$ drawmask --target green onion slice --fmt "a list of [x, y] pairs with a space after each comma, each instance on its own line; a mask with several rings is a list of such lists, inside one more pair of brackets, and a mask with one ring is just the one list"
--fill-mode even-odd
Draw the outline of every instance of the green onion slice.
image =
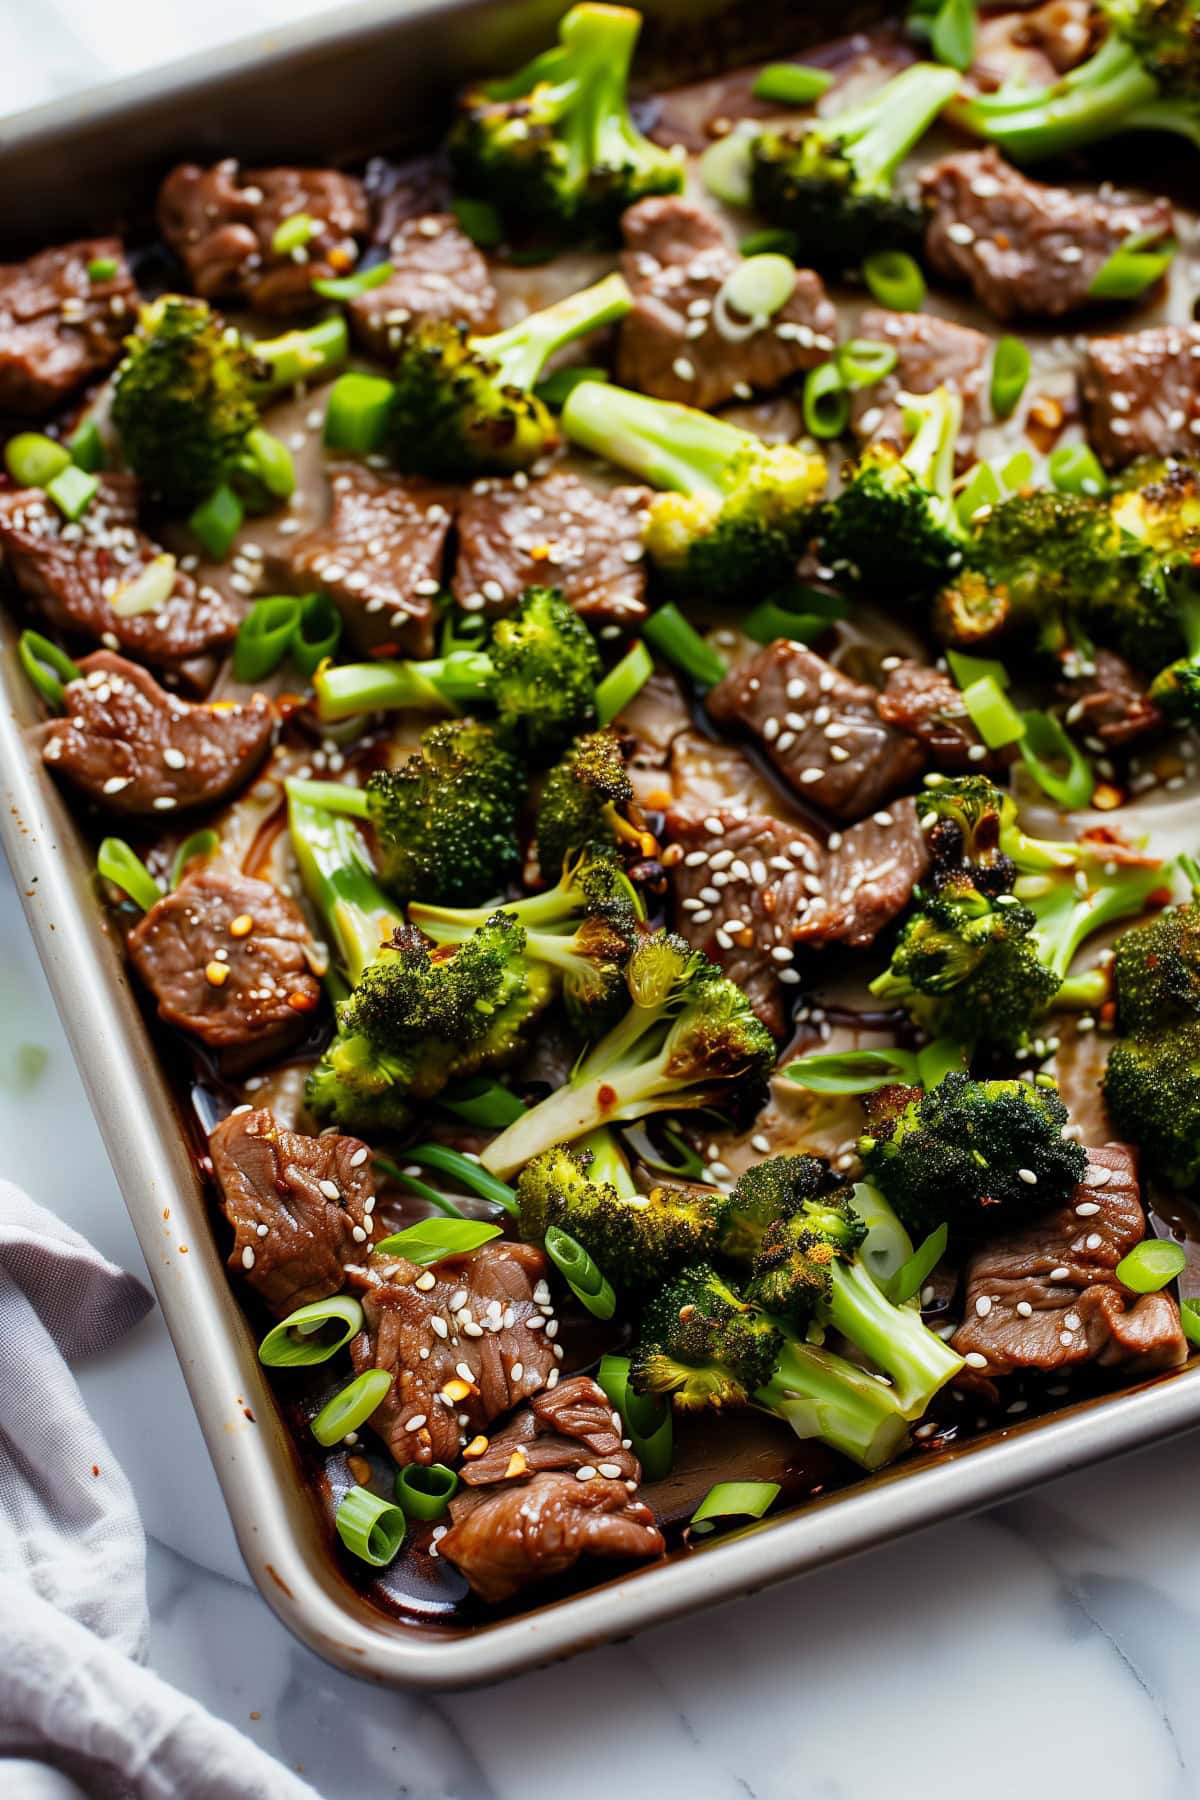
[[669, 1126], [658, 1124], [658, 1134], [667, 1144], [670, 1154], [661, 1150], [650, 1136], [643, 1120], [624, 1129], [623, 1137], [639, 1160], [651, 1169], [690, 1181], [702, 1182], [705, 1164], [703, 1159], [676, 1130]]
[[913, 1245], [907, 1231], [880, 1189], [872, 1183], [858, 1182], [853, 1185], [853, 1208], [866, 1227], [866, 1234], [858, 1251], [866, 1267], [880, 1285], [886, 1286], [913, 1254]]
[[233, 667], [237, 680], [246, 683], [259, 681], [274, 671], [284, 659], [291, 648], [299, 617], [300, 601], [290, 596], [273, 596], [258, 600], [240, 624], [234, 648]]
[[271, 250], [277, 255], [283, 256], [305, 247], [311, 238], [319, 234], [321, 227], [308, 213], [300, 212], [283, 219], [272, 234]]
[[1010, 677], [1004, 665], [997, 660], [977, 657], [961, 651], [950, 649], [945, 654], [957, 686], [962, 690], [984, 679], [993, 681], [997, 687], [1006, 691], [1010, 684]]
[[997, 340], [993, 356], [990, 383], [991, 408], [997, 417], [1007, 418], [1014, 412], [1024, 392], [1031, 373], [1031, 358], [1027, 346], [1018, 337], [1005, 335]]
[[342, 619], [334, 604], [324, 592], [316, 592], [301, 598], [294, 632], [290, 645], [291, 659], [306, 677], [312, 677], [322, 662], [334, 654], [342, 636]]
[[446, 1465], [438, 1463], [427, 1465], [412, 1463], [398, 1470], [395, 1480], [395, 1497], [407, 1517], [428, 1521], [436, 1520], [445, 1513], [460, 1484], [458, 1474]]
[[1172, 1240], [1152, 1238], [1142, 1241], [1133, 1247], [1116, 1267], [1116, 1277], [1123, 1285], [1135, 1292], [1143, 1294], [1158, 1291], [1177, 1279], [1186, 1266], [1186, 1253], [1180, 1244]]
[[1184, 1298], [1180, 1303], [1181, 1326], [1188, 1341], [1193, 1347], [1200, 1348], [1200, 1300], [1193, 1298]]
[[57, 712], [63, 709], [65, 684], [81, 678], [82, 670], [62, 649], [40, 633], [28, 628], [21, 633], [18, 642], [18, 656], [26, 676], [45, 703]]
[[791, 260], [777, 252], [765, 252], [743, 259], [731, 272], [722, 285], [716, 304], [726, 303], [748, 319], [769, 318], [785, 306], [795, 290], [796, 269]]
[[988, 463], [980, 463], [975, 465], [963, 486], [955, 497], [955, 507], [959, 521], [965, 527], [970, 527], [980, 512], [995, 506], [1003, 497], [1000, 481], [996, 473]]
[[324, 443], [327, 448], [363, 454], [377, 450], [382, 442], [394, 393], [393, 384], [385, 378], [358, 372], [349, 372], [338, 377], [330, 389], [324, 424]]
[[99, 477], [85, 471], [69, 461], [67, 466], [46, 483], [45, 491], [68, 520], [74, 522], [81, 518], [99, 489]]
[[575, 388], [585, 382], [599, 381], [606, 382], [610, 379], [606, 369], [583, 366], [574, 366], [553, 371], [535, 386], [534, 393], [544, 404], [556, 410], [560, 410]]
[[758, 75], [751, 90], [754, 98], [772, 104], [806, 106], [820, 98], [832, 84], [834, 77], [828, 70], [801, 64], [782, 62], [765, 65]]
[[735, 130], [710, 144], [700, 157], [698, 168], [701, 181], [710, 194], [729, 205], [748, 208], [752, 202], [751, 166], [754, 131]]
[[439, 1144], [423, 1143], [406, 1150], [404, 1154], [408, 1162], [448, 1175], [457, 1180], [471, 1192], [502, 1207], [512, 1215], [517, 1211], [513, 1189], [463, 1153]]
[[777, 253], [796, 263], [799, 253], [799, 240], [795, 233], [784, 228], [765, 228], [748, 235], [739, 242], [739, 252], [744, 258], [766, 253]]
[[403, 1545], [406, 1532], [405, 1515], [399, 1507], [378, 1497], [367, 1489], [357, 1485], [347, 1490], [335, 1511], [335, 1527], [344, 1545], [352, 1554], [373, 1567], [385, 1567], [393, 1561]]
[[643, 636], [655, 650], [701, 686], [714, 686], [728, 671], [728, 666], [716, 650], [712, 648], [674, 603], [669, 602], [651, 615], [643, 627]]
[[1108, 489], [1108, 479], [1093, 451], [1085, 444], [1078, 443], [1057, 447], [1048, 458], [1047, 469], [1052, 485], [1060, 491], [1076, 495], [1095, 496], [1104, 494]]
[[850, 415], [850, 401], [838, 362], [834, 358], [810, 370], [803, 386], [802, 405], [805, 426], [812, 438], [829, 439], [842, 435], [848, 426]]
[[8, 440], [5, 449], [5, 465], [8, 473], [20, 487], [47, 488], [50, 482], [71, 465], [71, 454], [66, 446], [42, 433], [20, 432]]
[[894, 345], [877, 340], [855, 337], [843, 344], [836, 353], [836, 361], [845, 386], [852, 390], [865, 388], [883, 379], [895, 369], [899, 353]]
[[782, 1073], [791, 1081], [814, 1092], [847, 1095], [868, 1094], [893, 1083], [916, 1084], [920, 1079], [916, 1053], [897, 1048], [882, 1050], [863, 1050], [840, 1053], [817, 1053], [800, 1057], [786, 1065]]
[[616, 1302], [614, 1290], [592, 1257], [577, 1240], [556, 1226], [550, 1226], [545, 1235], [545, 1251], [575, 1295], [589, 1312], [601, 1320], [611, 1319], [615, 1311]]
[[895, 311], [919, 311], [925, 299], [926, 285], [920, 267], [908, 253], [895, 250], [881, 250], [867, 257], [862, 266], [863, 278], [871, 294], [882, 305]]
[[162, 898], [162, 888], [126, 841], [115, 837], [107, 837], [100, 842], [97, 854], [97, 870], [102, 877], [119, 888], [143, 911], [147, 911]]
[[830, 628], [832, 616], [822, 613], [795, 612], [772, 601], [763, 601], [741, 621], [741, 630], [754, 641], [766, 645], [781, 637], [807, 645], [812, 643]]
[[98, 425], [94, 419], [87, 419], [82, 422], [67, 441], [67, 447], [74, 463], [88, 473], [94, 473], [104, 468], [106, 459], [103, 441]]
[[926, 1281], [944, 1255], [948, 1239], [948, 1225], [943, 1222], [904, 1263], [886, 1287], [886, 1296], [896, 1305], [902, 1305], [920, 1292]]
[[1174, 240], [1164, 240], [1152, 231], [1131, 234], [1110, 256], [1096, 273], [1089, 285], [1088, 293], [1091, 298], [1103, 300], [1129, 300], [1137, 298], [1161, 279], [1172, 262], [1178, 247]]
[[281, 440], [261, 427], [256, 427], [247, 435], [244, 454], [238, 460], [238, 468], [265, 492], [265, 498], [250, 491], [259, 511], [270, 506], [270, 500], [287, 499], [295, 492], [296, 482], [295, 468], [291, 452]]
[[930, 32], [930, 46], [937, 61], [964, 72], [970, 68], [974, 59], [977, 21], [975, 0], [943, 0], [934, 17]]
[[598, 723], [608, 725], [632, 701], [654, 672], [653, 658], [645, 643], [639, 640], [630, 650], [598, 684], [595, 691], [595, 700]]
[[96, 258], [89, 261], [86, 266], [86, 270], [89, 280], [94, 283], [100, 283], [111, 281], [118, 274], [118, 264], [115, 258]]
[[420, 1221], [375, 1243], [373, 1251], [402, 1256], [413, 1263], [426, 1267], [448, 1257], [468, 1254], [501, 1235], [501, 1228], [492, 1223], [459, 1217], [439, 1217]]
[[1035, 710], [1023, 713], [1022, 759], [1032, 777], [1048, 796], [1066, 811], [1083, 810], [1090, 805], [1095, 786], [1095, 777], [1087, 756], [1071, 739], [1057, 718], [1045, 712]]
[[495, 249], [504, 239], [504, 228], [502, 216], [498, 208], [490, 201], [463, 196], [451, 200], [450, 209], [463, 232], [480, 249]]
[[689, 1524], [694, 1532], [703, 1534], [714, 1530], [717, 1520], [730, 1518], [762, 1519], [782, 1490], [778, 1483], [755, 1481], [718, 1482], [711, 1488], [693, 1514]]
[[189, 527], [209, 556], [218, 561], [224, 561], [244, 521], [244, 508], [239, 497], [230, 485], [222, 484], [192, 512], [188, 521]]
[[360, 1374], [321, 1408], [311, 1423], [312, 1434], [324, 1447], [331, 1447], [368, 1420], [390, 1390], [395, 1376], [384, 1369], [368, 1369]]
[[199, 857], [207, 857], [220, 847], [220, 840], [216, 831], [210, 828], [201, 828], [187, 836], [176, 851], [171, 867], [170, 886], [172, 890], [177, 888], [190, 862]]
[[985, 745], [993, 750], [1022, 740], [1026, 729], [1022, 717], [1013, 706], [1001, 686], [992, 676], [988, 675], [971, 683], [962, 690], [963, 705]]
[[437, 1097], [437, 1105], [454, 1116], [483, 1129], [502, 1130], [526, 1113], [527, 1107], [508, 1087], [489, 1077], [477, 1076], [464, 1079], [443, 1090]]
[[394, 265], [388, 261], [383, 261], [350, 276], [314, 279], [311, 285], [313, 291], [322, 297], [337, 302], [350, 302], [384, 284], [394, 274]]
[[602, 1357], [596, 1377], [597, 1383], [620, 1415], [646, 1481], [653, 1482], [663, 1479], [670, 1473], [673, 1457], [673, 1416], [670, 1404], [658, 1396], [637, 1394], [629, 1385], [631, 1363], [628, 1357], [607, 1353]]
[[260, 1362], [269, 1367], [290, 1367], [315, 1365], [327, 1361], [363, 1329], [363, 1310], [357, 1299], [347, 1295], [336, 1295], [301, 1307], [273, 1327], [260, 1344], [258, 1354]]

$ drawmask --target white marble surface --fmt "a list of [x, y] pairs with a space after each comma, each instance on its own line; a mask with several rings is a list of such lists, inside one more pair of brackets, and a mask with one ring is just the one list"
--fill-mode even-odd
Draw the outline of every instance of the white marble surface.
[[[1200, 1621], [1200, 1546], [1195, 1503], [1200, 1447], [1195, 1437], [1062, 1482], [976, 1520], [935, 1530], [816, 1577], [482, 1694], [410, 1697], [371, 1689], [327, 1668], [286, 1634], [248, 1583], [164, 1327], [155, 1313], [118, 1351], [80, 1371], [85, 1394], [132, 1479], [149, 1535], [154, 1667], [302, 1773], [329, 1800], [559, 1800], [611, 1800], [614, 1794], [707, 1800], [897, 1800], [968, 1787], [974, 1800], [1123, 1795], [1178, 1800], [1200, 1792], [1200, 1715], [1194, 1701], [1195, 1634]], [[0, 1172], [22, 1183], [128, 1268], [145, 1270], [6, 874], [0, 868]], [[107, 0], [1, 0], [0, 114], [249, 29], [320, 10], [320, 0]], [[31, 1087], [13, 1080], [19, 1046], [46, 1046], [45, 1069]], [[527, 1707], [535, 1724], [527, 1734], [513, 1725]]]

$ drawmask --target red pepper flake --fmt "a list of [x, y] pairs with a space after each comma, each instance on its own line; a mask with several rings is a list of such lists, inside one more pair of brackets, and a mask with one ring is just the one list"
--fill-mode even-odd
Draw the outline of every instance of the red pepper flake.
[[99, 1477], [100, 1471], [99, 1466], [93, 1463], [92, 1468], [92, 1473], [93, 1477]]
[[616, 1090], [607, 1084], [602, 1084], [597, 1093], [597, 1100], [600, 1107], [606, 1110], [614, 1105], [617, 1099]]

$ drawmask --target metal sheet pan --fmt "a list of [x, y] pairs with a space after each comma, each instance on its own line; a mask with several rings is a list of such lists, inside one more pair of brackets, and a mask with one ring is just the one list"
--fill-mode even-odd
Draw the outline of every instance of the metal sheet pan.
[[[403, 1686], [458, 1687], [499, 1678], [872, 1548], [901, 1534], [996, 1502], [1041, 1482], [1200, 1424], [1200, 1368], [1187, 1370], [883, 1473], [781, 1518], [490, 1627], [453, 1631], [398, 1623], [373, 1608], [339, 1575], [314, 1498], [297, 1479], [294, 1454], [211, 1234], [204, 1195], [177, 1119], [175, 1104], [126, 977], [122, 953], [93, 892], [90, 853], [30, 740], [38, 709], [17, 662], [13, 622], [0, 620], [0, 830], [42, 959], [162, 1305], [250, 1573], [270, 1605], [296, 1635], [335, 1664], [371, 1679]], [[35, 234], [45, 241], [141, 214], [166, 161], [191, 150], [313, 156], [427, 138], [449, 89], [474, 68], [498, 67], [545, 38], [562, 5], [533, 0], [433, 0], [397, 7], [370, 3], [12, 120], [1, 128], [6, 178], [0, 204], [0, 238], [13, 249]], [[684, 8], [667, 0], [647, 37], [678, 78], [689, 70], [683, 45], [764, 50], [761, 9], [699, 4]], [[845, 8], [807, 6], [771, 23], [792, 45], [848, 29]]]

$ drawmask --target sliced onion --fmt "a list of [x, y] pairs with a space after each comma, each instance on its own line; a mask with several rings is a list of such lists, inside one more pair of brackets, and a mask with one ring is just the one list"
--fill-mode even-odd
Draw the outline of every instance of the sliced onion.
[[160, 610], [169, 599], [174, 589], [176, 578], [176, 557], [168, 553], [161, 553], [150, 560], [134, 579], [124, 585], [111, 600], [111, 609], [118, 617], [130, 617]]

